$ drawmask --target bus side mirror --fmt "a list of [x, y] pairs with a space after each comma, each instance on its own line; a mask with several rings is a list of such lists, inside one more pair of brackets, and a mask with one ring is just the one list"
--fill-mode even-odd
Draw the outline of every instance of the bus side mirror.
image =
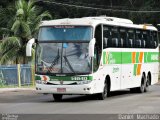
[[89, 57], [94, 57], [94, 49], [95, 43], [96, 41], [94, 37], [89, 43]]
[[33, 38], [29, 40], [26, 46], [26, 56], [30, 57], [32, 54], [31, 55], [32, 50], [32, 46], [35, 42], [35, 39]]

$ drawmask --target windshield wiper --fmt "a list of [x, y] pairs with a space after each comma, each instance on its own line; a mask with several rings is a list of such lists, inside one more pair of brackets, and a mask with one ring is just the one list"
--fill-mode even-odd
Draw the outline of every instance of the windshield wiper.
[[69, 67], [72, 72], [75, 73], [75, 72], [68, 59], [66, 56], [63, 56]]
[[56, 65], [56, 61], [57, 63], [60, 57], [59, 52], [59, 47], [58, 49], [57, 56], [55, 58], [52, 62], [51, 65], [48, 70], [47, 73], [50, 73], [52, 68]]

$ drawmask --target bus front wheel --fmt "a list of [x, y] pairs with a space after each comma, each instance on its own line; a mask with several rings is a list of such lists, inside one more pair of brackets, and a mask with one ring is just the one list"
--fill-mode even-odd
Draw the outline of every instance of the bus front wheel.
[[64, 95], [60, 94], [53, 94], [53, 97], [56, 102], [61, 101], [62, 100], [62, 96]]
[[106, 82], [104, 85], [103, 92], [102, 93], [98, 93], [97, 96], [97, 97], [99, 100], [103, 100], [107, 97], [108, 93], [108, 87]]

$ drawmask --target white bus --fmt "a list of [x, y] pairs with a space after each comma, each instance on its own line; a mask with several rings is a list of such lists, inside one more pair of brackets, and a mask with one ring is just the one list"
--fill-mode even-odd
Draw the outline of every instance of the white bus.
[[158, 82], [159, 57], [158, 36], [157, 29], [152, 26], [142, 25], [138, 25], [134, 24], [131, 20], [112, 17], [84, 17], [86, 18], [62, 19], [47, 21], [43, 21], [40, 27], [39, 32], [38, 39], [32, 39], [28, 42], [26, 52], [27, 56], [31, 56], [31, 48], [33, 43], [36, 43], [35, 78], [36, 82], [36, 89], [38, 93], [48, 93], [53, 94], [54, 99], [57, 101], [61, 100], [63, 95], [78, 94], [83, 95], [96, 94], [99, 99], [103, 100], [109, 95], [110, 91], [114, 91], [122, 89], [128, 89], [128, 88], [132, 91], [137, 91], [141, 93], [148, 91], [149, 86]]

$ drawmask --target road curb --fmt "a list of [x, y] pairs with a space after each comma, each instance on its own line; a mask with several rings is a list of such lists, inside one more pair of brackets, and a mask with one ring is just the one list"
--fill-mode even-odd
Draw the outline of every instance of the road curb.
[[0, 93], [7, 92], [12, 92], [17, 91], [15, 92], [22, 91], [34, 91], [36, 89], [34, 88], [0, 88]]

